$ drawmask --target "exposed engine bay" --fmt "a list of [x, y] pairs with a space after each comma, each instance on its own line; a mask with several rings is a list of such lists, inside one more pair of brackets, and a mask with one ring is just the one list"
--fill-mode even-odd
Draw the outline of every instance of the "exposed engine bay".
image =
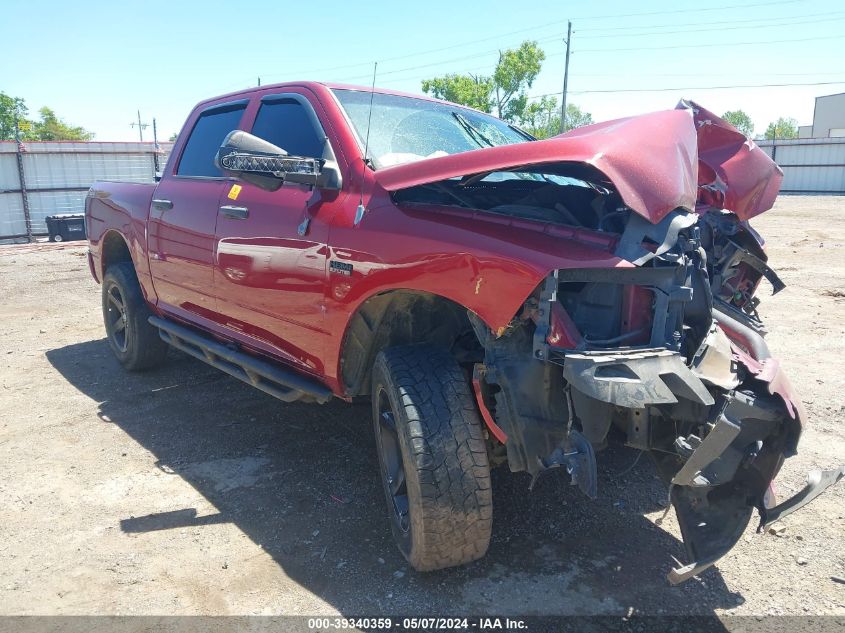
[[483, 349], [484, 360], [473, 367], [476, 395], [491, 434], [490, 457], [536, 477], [546, 469], [561, 466], [590, 499], [598, 495], [595, 453], [616, 436], [626, 445], [649, 453], [666, 485], [679, 520], [690, 563], [669, 573], [671, 583], [682, 582], [710, 566], [735, 545], [757, 509], [761, 528], [808, 502], [845, 475], [845, 469], [812, 473], [806, 490], [778, 506], [769, 487], [787, 457], [795, 454], [804, 415], [801, 404], [765, 343], [765, 328], [757, 312], [759, 283], [765, 278], [775, 294], [785, 287], [768, 264], [763, 241], [750, 224], [722, 206], [726, 197], [705, 184], [694, 209], [678, 207], [654, 222], [628, 207], [610, 180], [588, 165], [560, 163], [478, 174], [425, 184], [395, 192], [396, 203], [464, 209], [574, 227], [610, 237], [609, 245], [621, 264], [613, 268], [556, 270], [537, 288], [505, 330], [493, 333], [474, 313], [468, 316]]

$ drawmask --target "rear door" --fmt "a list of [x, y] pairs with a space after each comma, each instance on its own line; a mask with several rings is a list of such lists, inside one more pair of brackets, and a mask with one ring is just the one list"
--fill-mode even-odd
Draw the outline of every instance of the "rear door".
[[214, 244], [219, 199], [227, 180], [214, 164], [214, 157], [226, 134], [238, 127], [249, 100], [212, 105], [194, 115], [195, 119], [177, 162], [170, 167], [155, 191], [148, 222], [148, 248], [151, 273], [160, 308], [182, 318], [200, 317], [216, 321], [217, 310], [213, 287]]
[[[323, 372], [322, 358], [326, 334], [323, 311], [323, 297], [326, 285], [328, 220], [336, 205], [308, 186], [288, 183], [275, 192], [268, 192], [243, 181], [232, 179], [221, 194], [217, 222], [214, 284], [222, 320], [235, 339], [283, 358], [303, 369], [319, 374]], [[312, 103], [304, 95], [295, 91], [265, 95], [260, 100], [251, 133], [274, 144], [295, 156], [321, 157], [326, 135]], [[310, 222], [302, 225], [307, 214]]]

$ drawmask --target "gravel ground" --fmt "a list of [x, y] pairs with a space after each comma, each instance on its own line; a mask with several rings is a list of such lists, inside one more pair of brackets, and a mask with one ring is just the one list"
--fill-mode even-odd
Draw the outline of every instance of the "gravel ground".
[[[84, 244], [0, 247], [0, 557], [0, 614], [431, 614], [845, 614], [845, 587], [830, 578], [845, 576], [845, 485], [840, 485], [782, 523], [783, 533], [756, 535], [752, 526], [733, 552], [713, 568], [679, 588], [664, 581], [674, 557], [685, 558], [674, 515], [657, 527], [666, 494], [647, 458], [628, 471], [637, 454], [630, 449], [610, 449], [599, 455], [599, 499], [591, 503], [558, 472], [545, 475], [530, 494], [527, 476], [494, 470], [494, 536], [487, 557], [466, 567], [421, 575], [410, 570], [392, 543], [386, 521], [367, 406], [334, 402], [327, 405], [283, 404], [188, 357], [174, 353], [166, 368], [145, 374], [124, 374], [107, 348], [101, 322], [98, 287], [88, 275]], [[776, 484], [784, 496], [802, 487], [806, 470], [845, 462], [845, 380], [841, 372], [845, 335], [845, 197], [785, 197], [754, 226], [768, 239], [771, 261], [789, 287], [762, 303], [772, 349], [781, 357], [810, 418], [797, 457], [789, 459]]]

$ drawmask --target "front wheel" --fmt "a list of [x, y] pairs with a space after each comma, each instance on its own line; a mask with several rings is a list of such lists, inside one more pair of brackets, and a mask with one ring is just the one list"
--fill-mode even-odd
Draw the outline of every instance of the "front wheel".
[[109, 346], [123, 367], [131, 371], [139, 371], [152, 368], [162, 363], [166, 357], [168, 346], [160, 337], [157, 329], [148, 322], [151, 313], [143, 297], [138, 279], [131, 263], [123, 262], [110, 266], [105, 273], [102, 286], [102, 306], [104, 322]]
[[488, 548], [492, 527], [492, 494], [489, 464], [479, 416], [467, 379], [454, 358], [444, 349], [427, 345], [412, 345], [387, 349], [379, 353], [374, 364], [372, 390], [373, 415], [380, 469], [393, 536], [401, 552], [417, 571], [429, 571], [468, 563], [483, 556]]

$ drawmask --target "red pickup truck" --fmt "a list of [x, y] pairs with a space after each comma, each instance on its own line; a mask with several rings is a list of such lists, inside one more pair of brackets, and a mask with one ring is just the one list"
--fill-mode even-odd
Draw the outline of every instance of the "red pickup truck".
[[813, 472], [799, 495], [776, 506], [770, 486], [785, 458], [795, 453], [804, 416], [800, 402], [766, 345], [755, 293], [763, 277], [778, 291], [784, 286], [768, 265], [762, 241], [747, 221], [772, 207], [783, 174], [762, 151], [723, 120], [690, 102], [674, 109], [585, 127], [542, 141], [494, 117], [450, 103], [387, 91], [305, 82], [266, 86], [201, 102], [186, 120], [159, 184], [95, 183], [86, 201], [91, 273], [102, 285], [102, 308], [109, 345], [126, 370], [146, 370], [163, 362], [171, 345], [284, 401], [369, 398], [391, 530], [402, 553], [418, 571], [463, 564], [485, 555], [492, 529], [491, 466], [505, 463], [536, 478], [549, 468], [563, 467], [588, 498], [597, 496], [596, 451], [615, 441], [648, 452], [669, 488], [690, 561], [669, 574], [678, 583], [710, 565], [734, 546], [757, 508], [762, 527], [806, 503], [844, 475], [845, 468]]

